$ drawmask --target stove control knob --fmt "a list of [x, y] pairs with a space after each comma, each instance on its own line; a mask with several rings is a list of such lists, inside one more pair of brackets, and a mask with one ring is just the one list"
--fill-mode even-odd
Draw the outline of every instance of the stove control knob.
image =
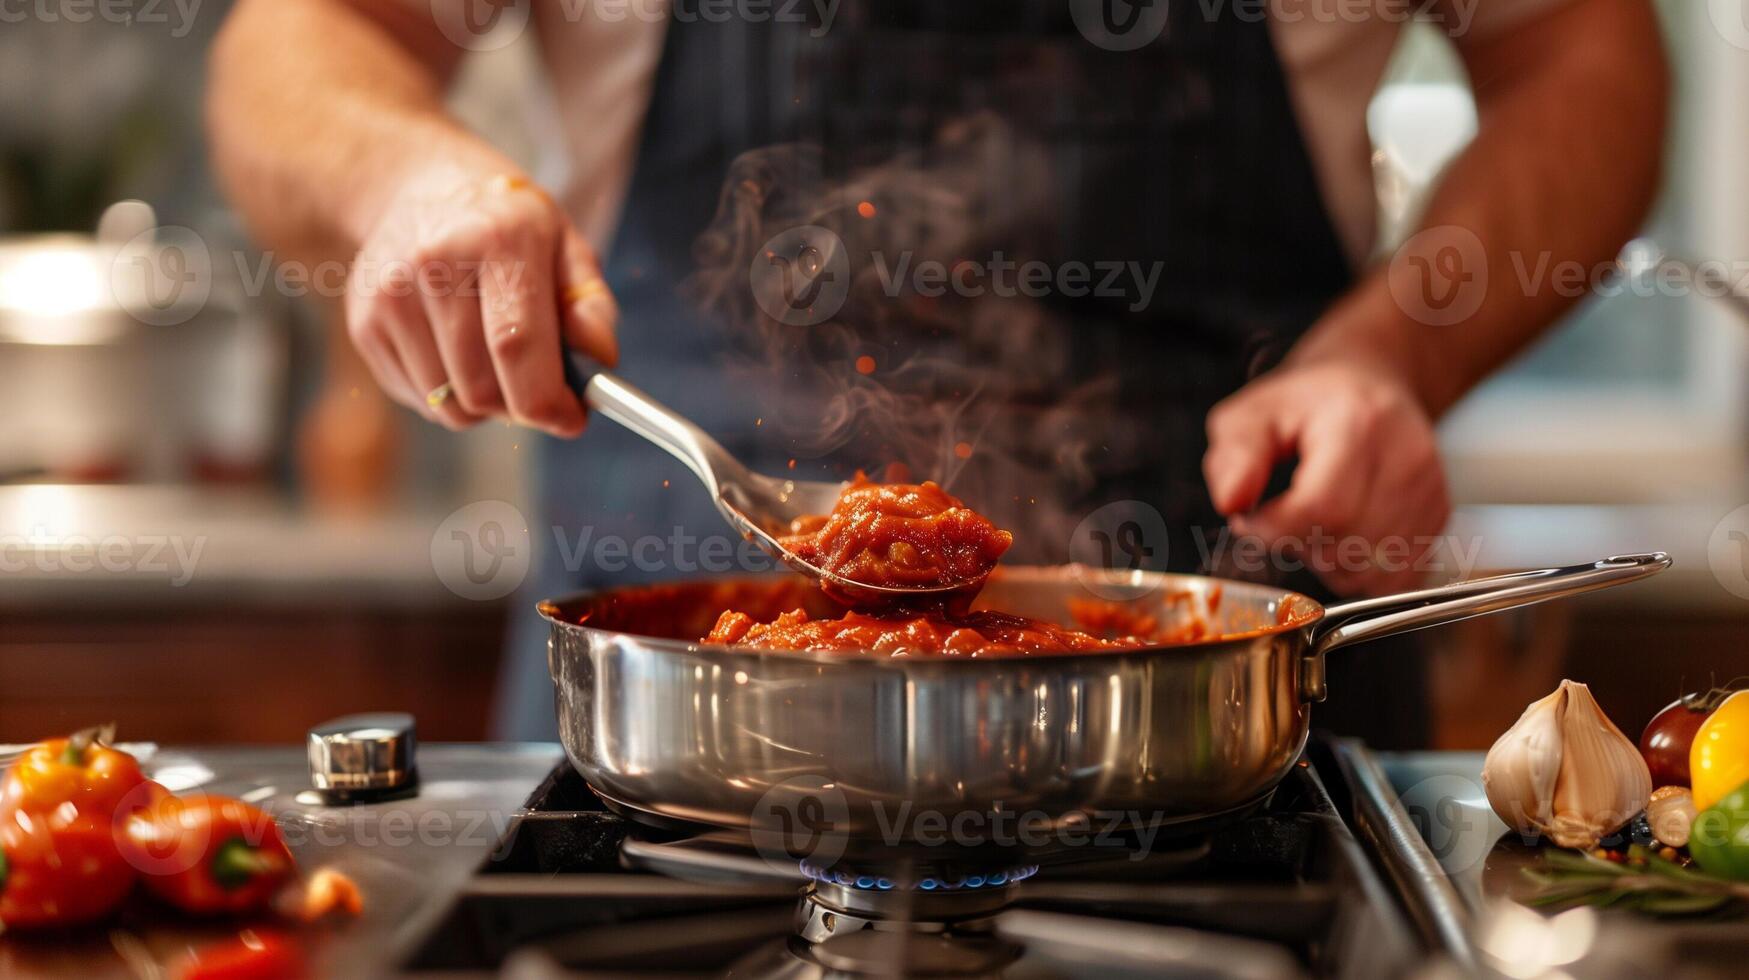
[[334, 802], [354, 802], [410, 795], [417, 787], [415, 719], [408, 713], [372, 713], [339, 717], [309, 730], [307, 748], [312, 784], [323, 797]]

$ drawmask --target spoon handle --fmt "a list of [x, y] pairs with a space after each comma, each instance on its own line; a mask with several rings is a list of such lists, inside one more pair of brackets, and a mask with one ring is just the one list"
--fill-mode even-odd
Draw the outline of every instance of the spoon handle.
[[616, 375], [604, 370], [584, 355], [567, 350], [562, 359], [567, 382], [589, 408], [622, 425], [670, 453], [688, 466], [715, 496], [720, 491], [719, 480], [723, 475], [733, 477], [739, 466], [719, 443], [690, 421]]

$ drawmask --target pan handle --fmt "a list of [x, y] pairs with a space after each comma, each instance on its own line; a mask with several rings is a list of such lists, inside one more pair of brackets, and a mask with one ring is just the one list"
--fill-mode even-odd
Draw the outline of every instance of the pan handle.
[[1512, 573], [1466, 581], [1389, 597], [1361, 600], [1329, 607], [1313, 629], [1312, 640], [1301, 669], [1301, 689], [1304, 700], [1319, 701], [1326, 699], [1325, 655], [1332, 650], [1388, 636], [1623, 584], [1649, 576], [1669, 567], [1672, 559], [1664, 552], [1606, 558], [1593, 563]]

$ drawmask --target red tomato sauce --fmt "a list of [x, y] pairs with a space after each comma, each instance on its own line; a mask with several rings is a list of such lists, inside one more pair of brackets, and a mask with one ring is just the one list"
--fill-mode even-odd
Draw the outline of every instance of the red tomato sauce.
[[808, 563], [858, 583], [877, 586], [919, 588], [981, 584], [1012, 543], [1012, 535], [970, 509], [933, 482], [918, 484], [875, 484], [861, 475], [845, 490], [829, 515], [798, 519], [781, 543]]
[[[702, 642], [769, 649], [822, 652], [869, 652], [894, 656], [993, 656], [1105, 651], [1205, 641], [1215, 636], [1205, 615], [1217, 612], [1222, 594], [1217, 586], [1199, 608], [1192, 592], [1166, 596], [1153, 608], [1089, 599], [1070, 599], [1069, 610], [1077, 628], [991, 610], [964, 611], [964, 607], [854, 609], [837, 618], [815, 618], [799, 607], [765, 622], [731, 608], [723, 612]], [[782, 543], [813, 565], [866, 584], [910, 587], [968, 585], [962, 594], [967, 604], [1012, 543], [1012, 536], [934, 484], [875, 484], [859, 473], [829, 514], [798, 520]]]
[[978, 611], [957, 615], [900, 611], [888, 614], [850, 611], [838, 619], [814, 619], [801, 609], [782, 614], [770, 623], [760, 623], [742, 613], [726, 610], [703, 642], [774, 649], [825, 652], [870, 652], [892, 656], [939, 655], [976, 657], [1009, 654], [1079, 652], [1136, 648], [1153, 641], [1137, 636], [1105, 638], [1051, 623], [993, 611]]

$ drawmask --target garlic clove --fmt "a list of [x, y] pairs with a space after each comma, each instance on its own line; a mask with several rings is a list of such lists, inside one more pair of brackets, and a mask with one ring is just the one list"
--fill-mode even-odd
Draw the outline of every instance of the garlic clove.
[[1646, 807], [1647, 820], [1654, 838], [1663, 845], [1680, 848], [1687, 845], [1698, 812], [1690, 789], [1678, 786], [1664, 786], [1652, 792]]
[[1484, 763], [1483, 780], [1490, 803], [1501, 818], [1522, 834], [1546, 833], [1557, 845], [1590, 849], [1602, 837], [1625, 824], [1644, 808], [1652, 788], [1649, 770], [1635, 745], [1608, 719], [1586, 686], [1565, 679], [1554, 693], [1530, 706], [1516, 724], [1492, 746]]
[[1482, 773], [1483, 786], [1492, 808], [1508, 825], [1521, 834], [1533, 834], [1549, 824], [1560, 766], [1560, 714], [1566, 699], [1564, 687], [1529, 705], [1515, 724], [1495, 742], [1485, 758]]

